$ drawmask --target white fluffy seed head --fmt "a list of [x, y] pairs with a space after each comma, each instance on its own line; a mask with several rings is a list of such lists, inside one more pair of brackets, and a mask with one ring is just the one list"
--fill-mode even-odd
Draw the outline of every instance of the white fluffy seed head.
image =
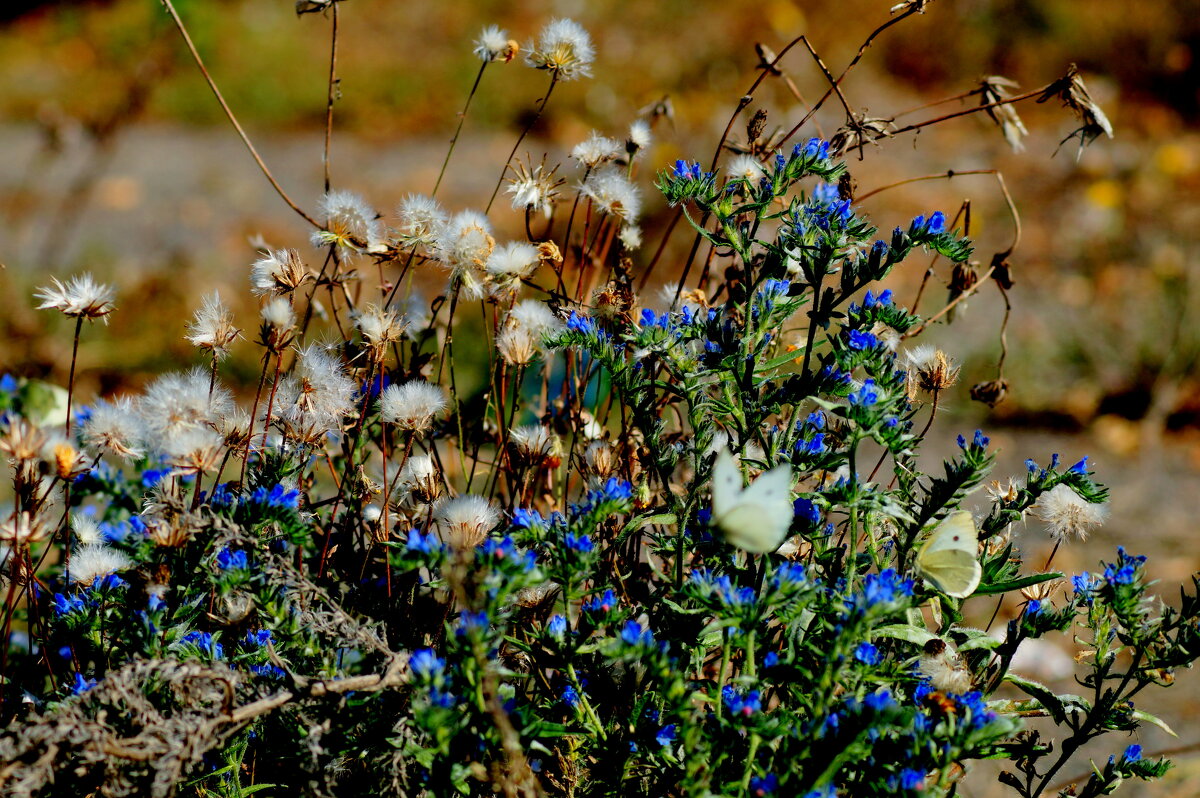
[[496, 339], [496, 346], [499, 353], [504, 360], [511, 365], [526, 365], [531, 362], [538, 351], [540, 343], [527, 327], [516, 325], [507, 325], [499, 334]]
[[505, 244], [495, 249], [487, 262], [486, 269], [495, 281], [507, 287], [516, 287], [521, 279], [531, 277], [540, 264], [540, 253], [537, 247], [527, 242], [516, 241]]
[[428, 504], [436, 500], [441, 494], [442, 485], [436, 465], [430, 455], [409, 455], [401, 471], [399, 481], [404, 487], [408, 494], [420, 502]]
[[297, 362], [292, 374], [282, 383], [276, 399], [275, 416], [283, 425], [288, 437], [306, 441], [323, 438], [328, 432], [341, 430], [343, 418], [354, 412], [355, 383], [347, 374], [340, 358], [319, 344], [311, 344], [297, 352]]
[[487, 278], [486, 265], [495, 247], [495, 241], [491, 233], [491, 225], [485, 215], [467, 210], [454, 215], [438, 232], [433, 251], [435, 258], [451, 272], [451, 281], [457, 281], [469, 298], [479, 299], [487, 295], [486, 282]]
[[508, 38], [507, 32], [495, 25], [491, 25], [484, 28], [475, 41], [473, 51], [478, 58], [486, 63], [501, 60], [505, 62], [511, 61], [520, 48], [517, 42]]
[[438, 232], [448, 220], [446, 212], [437, 201], [427, 195], [409, 194], [398, 206], [397, 212], [400, 222], [399, 234], [408, 245], [430, 245], [435, 242]]
[[484, 497], [472, 494], [467, 494], [441, 502], [435, 510], [435, 519], [453, 547], [461, 551], [473, 548], [484, 540], [486, 534], [500, 521], [500, 513], [490, 501]]
[[263, 322], [275, 330], [290, 330], [294, 328], [296, 323], [296, 318], [290, 302], [282, 297], [274, 297], [266, 302], [260, 312]]
[[622, 145], [614, 139], [606, 137], [593, 130], [588, 138], [576, 145], [570, 153], [570, 157], [588, 169], [594, 169], [602, 164], [616, 159], [622, 153]]
[[239, 337], [240, 331], [234, 324], [232, 312], [224, 305], [218, 291], [214, 292], [203, 299], [202, 306], [195, 313], [192, 322], [188, 325], [186, 338], [193, 346], [208, 351], [215, 359], [221, 359], [228, 355], [230, 346]]
[[627, 224], [622, 227], [618, 235], [619, 240], [625, 249], [631, 251], [638, 249], [642, 243], [642, 230], [637, 224]]
[[69, 570], [71, 581], [82, 584], [91, 584], [97, 577], [106, 576], [132, 567], [132, 561], [123, 553], [102, 544], [93, 544], [79, 547], [72, 554]]
[[1076, 538], [1084, 542], [1092, 530], [1100, 525], [1106, 520], [1108, 512], [1106, 505], [1086, 501], [1067, 485], [1059, 484], [1041, 496], [1033, 510], [1034, 514], [1045, 522], [1047, 530], [1052, 539], [1059, 543], [1066, 542]]
[[527, 330], [541, 350], [545, 351], [544, 338], [560, 333], [565, 327], [564, 323], [542, 302], [532, 299], [525, 299], [512, 308], [505, 324], [521, 327]]
[[404, 335], [405, 325], [392, 311], [382, 309], [374, 304], [369, 304], [354, 314], [354, 321], [365, 342], [374, 349], [379, 350], [398, 340]]
[[84, 443], [93, 454], [114, 456], [125, 459], [138, 459], [145, 453], [140, 443], [144, 437], [141, 420], [135, 409], [133, 399], [122, 397], [112, 402], [101, 400], [93, 404], [90, 415], [82, 426], [81, 435]]
[[745, 154], [740, 154], [729, 161], [726, 168], [726, 174], [731, 179], [746, 179], [752, 184], [756, 184], [765, 175], [765, 171], [759, 161], [751, 155]]
[[34, 295], [43, 302], [37, 308], [57, 310], [67, 316], [92, 320], [103, 318], [107, 324], [107, 315], [115, 309], [113, 303], [115, 292], [112, 287], [95, 281], [89, 272], [72, 277], [66, 284], [51, 276], [52, 285], [40, 287]]
[[639, 119], [631, 123], [627, 137], [626, 148], [631, 154], [646, 149], [652, 143], [652, 134], [650, 124], [644, 120]]
[[312, 243], [317, 247], [336, 245], [343, 256], [347, 258], [378, 243], [380, 239], [380, 226], [375, 212], [360, 195], [348, 191], [334, 190], [325, 193], [320, 203], [320, 209], [325, 221], [325, 228], [312, 233]]
[[286, 295], [291, 293], [309, 277], [306, 267], [295, 250], [283, 249], [268, 252], [252, 264], [250, 272], [251, 291], [257, 296]]
[[553, 71], [559, 80], [570, 80], [591, 75], [591, 66], [595, 57], [595, 51], [587, 31], [571, 19], [555, 19], [543, 28], [526, 60], [531, 67]]
[[71, 516], [71, 525], [75, 539], [80, 546], [94, 545], [102, 542], [102, 535], [94, 516], [82, 513], [77, 513]]
[[562, 444], [560, 438], [547, 427], [540, 425], [525, 425], [512, 428], [509, 433], [510, 439], [520, 453], [528, 460], [534, 462], [539, 462], [549, 459], [561, 457], [562, 453]]
[[379, 405], [382, 420], [386, 423], [392, 423], [403, 429], [420, 432], [429, 428], [433, 419], [445, 411], [448, 404], [446, 394], [440, 386], [421, 380], [414, 380], [398, 385], [388, 386], [382, 393]]
[[591, 174], [582, 187], [582, 193], [593, 200], [596, 206], [601, 212], [613, 215], [628, 223], [634, 222], [640, 213], [641, 207], [640, 191], [629, 180], [624, 171], [614, 166], [610, 165], [601, 168]]

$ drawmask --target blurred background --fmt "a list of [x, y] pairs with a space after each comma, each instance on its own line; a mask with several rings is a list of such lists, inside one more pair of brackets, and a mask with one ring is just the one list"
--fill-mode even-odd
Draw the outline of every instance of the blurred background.
[[[1045, 463], [1055, 451], [1072, 463], [1085, 454], [1112, 491], [1112, 520], [1094, 539], [1060, 550], [1054, 565], [1069, 573], [1091, 568], [1119, 543], [1146, 554], [1167, 595], [1200, 567], [1200, 366], [1200, 0], [1087, 0], [941, 0], [880, 36], [844, 87], [854, 109], [885, 118], [974, 88], [983, 75], [1004, 75], [1028, 91], [1051, 83], [1074, 62], [1116, 131], [1077, 155], [1077, 142], [1059, 143], [1078, 126], [1057, 100], [1016, 106], [1029, 132], [1024, 152], [1012, 152], [994, 125], [978, 114], [869, 146], [850, 165], [860, 193], [910, 177], [971, 169], [1000, 168], [1022, 215], [1022, 239], [1010, 260], [1014, 278], [1006, 368], [1010, 396], [994, 410], [969, 402], [968, 386], [995, 376], [1003, 302], [992, 284], [926, 337], [961, 360], [962, 377], [932, 433], [951, 447], [955, 434], [983, 426], [1001, 451], [996, 478], [1020, 473], [1026, 456]], [[15, 375], [66, 383], [71, 330], [61, 317], [34, 310], [33, 288], [86, 269], [119, 288], [111, 324], [86, 330], [79, 354], [80, 398], [134, 390], [154, 374], [200, 362], [182, 338], [184, 323], [205, 293], [219, 287], [244, 328], [255, 324], [247, 277], [257, 241], [306, 250], [309, 229], [274, 194], [220, 111], [159, 1], [45, 2], [18, 0], [0, 9], [0, 166], [0, 366]], [[484, 24], [498, 24], [525, 45], [552, 16], [571, 16], [591, 31], [598, 50], [594, 78], [561, 84], [521, 152], [554, 164], [593, 129], [620, 139], [639, 113], [668, 97], [673, 117], [655, 124], [655, 143], [642, 163], [645, 241], [634, 268], [647, 263], [672, 215], [651, 187], [652, 173], [681, 157], [708, 161], [733, 107], [756, 75], [756, 41], [777, 50], [803, 32], [837, 74], [873, 28], [888, 19], [889, 0], [763, 0], [754, 4], [707, 0], [412, 3], [348, 0], [342, 3], [332, 166], [333, 186], [361, 192], [386, 218], [409, 192], [429, 193], [478, 65], [470, 44]], [[319, 200], [331, 21], [327, 13], [296, 15], [291, 0], [175, 0], [213, 76], [282, 186], [311, 213]], [[546, 86], [547, 76], [516, 61], [487, 68], [439, 198], [451, 209], [483, 208], [505, 156]], [[867, 198], [861, 206], [883, 230], [935, 209], [953, 214], [967, 199], [982, 268], [1012, 240], [1013, 227], [994, 177], [966, 176], [911, 184]], [[1185, 678], [1181, 688], [1153, 699], [1182, 737], [1147, 736], [1148, 751], [1197, 742], [1200, 686]], [[767, 131], [793, 126], [804, 113], [783, 77], [767, 80], [742, 119], [759, 107], [769, 112]], [[799, 46], [783, 62], [796, 91], [809, 102], [825, 89], [822, 76]], [[1161, 791], [1129, 794], [1199, 794], [1200, 770], [1185, 758]], [[224, 375], [253, 389], [257, 356], [248, 342]], [[676, 235], [652, 284], [672, 282], [691, 236]], [[890, 280], [901, 302], [913, 301], [926, 259]], [[842, 124], [841, 108], [831, 101], [802, 135], [829, 134]], [[1038, 523], [1031, 518], [1020, 539], [1031, 561], [1049, 552]], [[502, 234], [520, 235], [522, 217], [500, 202], [492, 218]], [[976, 104], [971, 98], [899, 116], [903, 125]], [[945, 298], [943, 263], [920, 309], [931, 316]], [[988, 778], [975, 778], [961, 795], [989, 795]], [[1029, 664], [1044, 669], [1076, 652], [1064, 650]], [[572, 162], [559, 173], [577, 180]], [[643, 304], [662, 303], [653, 289]]]

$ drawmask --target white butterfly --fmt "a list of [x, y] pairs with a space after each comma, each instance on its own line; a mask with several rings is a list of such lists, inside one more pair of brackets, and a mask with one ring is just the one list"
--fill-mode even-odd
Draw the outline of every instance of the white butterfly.
[[978, 531], [969, 511], [957, 511], [945, 519], [933, 532], [917, 553], [916, 566], [918, 573], [940, 591], [951, 597], [962, 599], [971, 595], [979, 585], [982, 575], [982, 568], [978, 559]]
[[721, 531], [728, 542], [749, 552], [762, 553], [775, 551], [785, 541], [794, 514], [791, 490], [792, 474], [791, 465], [783, 464], [761, 475], [748, 487], [742, 487], [743, 481], [740, 468], [728, 450], [723, 449], [718, 455], [714, 465], [712, 483], [712, 521]]

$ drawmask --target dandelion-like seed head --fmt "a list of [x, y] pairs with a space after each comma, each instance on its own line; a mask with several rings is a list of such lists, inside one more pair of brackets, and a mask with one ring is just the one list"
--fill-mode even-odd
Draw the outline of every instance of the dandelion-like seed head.
[[240, 335], [240, 330], [234, 325], [232, 313], [223, 303], [218, 292], [214, 292], [204, 298], [201, 308], [197, 310], [192, 321], [188, 326], [186, 338], [192, 345], [209, 352], [213, 358], [222, 359], [228, 355], [230, 346]]
[[124, 553], [101, 544], [84, 545], [73, 552], [70, 562], [70, 577], [72, 581], [81, 584], [91, 584], [96, 578], [109, 575], [130, 568], [133, 563]]
[[411, 194], [402, 200], [397, 209], [400, 225], [399, 232], [402, 240], [410, 246], [433, 244], [441, 227], [446, 224], [448, 217], [445, 211], [435, 199], [425, 195]]
[[320, 344], [311, 344], [298, 351], [296, 368], [281, 387], [277, 401], [277, 418], [283, 425], [287, 436], [304, 442], [323, 439], [330, 431], [341, 431], [342, 419], [354, 411], [355, 382], [347, 375], [341, 358]]
[[177, 474], [198, 476], [215, 470], [222, 454], [225, 441], [224, 436], [209, 427], [186, 427], [176, 431], [167, 439], [164, 448], [167, 463]]
[[625, 250], [629, 251], [633, 251], [637, 249], [642, 245], [643, 239], [641, 227], [635, 224], [623, 225], [618, 235], [618, 239]]
[[988, 76], [981, 79], [979, 91], [981, 105], [989, 106], [985, 111], [989, 117], [1000, 129], [1004, 137], [1014, 152], [1024, 151], [1023, 139], [1028, 133], [1013, 104], [993, 105], [1011, 96], [1009, 90], [1020, 86], [1016, 82], [1000, 76]]
[[16, 546], [20, 546], [43, 540], [51, 532], [52, 528], [46, 521], [42, 513], [32, 513], [28, 511], [22, 511], [13, 513], [0, 524], [0, 541]]
[[638, 119], [631, 123], [627, 136], [625, 145], [626, 151], [631, 157], [649, 147], [653, 139], [650, 124], [644, 120]]
[[599, 169], [591, 174], [582, 186], [582, 193], [591, 199], [601, 212], [615, 216], [627, 223], [633, 222], [639, 215], [641, 208], [640, 191], [630, 181], [623, 170], [611, 165]]
[[434, 257], [450, 271], [452, 282], [457, 282], [469, 299], [480, 299], [487, 295], [487, 278], [486, 265], [495, 247], [495, 241], [491, 234], [491, 225], [484, 214], [469, 210], [460, 212], [440, 229], [434, 245]]
[[726, 174], [731, 180], [744, 179], [748, 181], [753, 185], [765, 176], [765, 171], [761, 163], [754, 156], [747, 154], [740, 154], [730, 160], [726, 168]]
[[552, 466], [562, 457], [562, 441], [552, 430], [545, 426], [536, 424], [514, 427], [509, 432], [510, 440], [524, 460], [530, 464], [537, 464], [546, 463]]
[[348, 258], [377, 244], [380, 239], [380, 227], [375, 211], [358, 195], [349, 191], [335, 190], [327, 192], [322, 198], [320, 208], [325, 220], [325, 228], [312, 233], [313, 246], [319, 247], [335, 245], [342, 256]]
[[102, 536], [99, 526], [94, 516], [83, 513], [77, 513], [71, 516], [71, 525], [76, 542], [81, 546], [97, 544], [102, 542]]
[[122, 397], [111, 403], [101, 400], [92, 405], [90, 415], [82, 425], [81, 436], [84, 443], [94, 454], [114, 456], [125, 459], [137, 459], [145, 454], [140, 442], [144, 436], [141, 419], [134, 406], [133, 400], [128, 397]]
[[547, 24], [540, 33], [533, 48], [526, 56], [527, 63], [532, 67], [552, 71], [558, 80], [572, 80], [579, 77], [590, 77], [595, 51], [588, 33], [582, 26], [570, 19], [556, 19]]
[[615, 472], [617, 465], [616, 451], [607, 441], [597, 440], [590, 443], [584, 451], [584, 469], [588, 474], [604, 480]]
[[870, 333], [891, 352], [896, 351], [902, 339], [901, 333], [894, 328], [882, 322], [876, 322], [871, 328]]
[[508, 325], [498, 335], [496, 339], [496, 346], [499, 353], [507, 364], [524, 366], [531, 362], [538, 352], [539, 342], [527, 327], [516, 325]]
[[539, 248], [527, 242], [516, 241], [507, 243], [495, 249], [487, 262], [486, 269], [494, 282], [501, 287], [514, 291], [520, 287], [521, 280], [532, 276], [540, 264], [541, 258]]
[[394, 424], [401, 428], [417, 432], [422, 432], [429, 428], [433, 419], [445, 411], [448, 405], [446, 394], [440, 386], [421, 380], [413, 380], [399, 385], [388, 386], [383, 392], [379, 401], [381, 417], [384, 422]]
[[541, 212], [549, 217], [559, 194], [558, 188], [566, 181], [556, 176], [558, 165], [547, 171], [544, 162], [535, 166], [518, 161], [514, 167], [515, 177], [508, 179], [507, 192], [512, 195], [512, 206], [514, 210], [525, 211], [532, 213]]
[[475, 41], [473, 52], [481, 61], [488, 63], [499, 60], [506, 63], [511, 61], [520, 50], [518, 42], [508, 38], [507, 31], [501, 29], [495, 25], [491, 25], [484, 28]]
[[586, 168], [593, 169], [603, 164], [614, 160], [620, 156], [623, 150], [622, 144], [593, 130], [588, 138], [576, 145], [570, 153], [570, 157]]
[[354, 314], [354, 321], [364, 340], [375, 352], [377, 356], [390, 344], [402, 338], [406, 328], [404, 321], [398, 318], [394, 312], [383, 309], [374, 304], [370, 304]]
[[929, 681], [935, 690], [945, 693], [959, 695], [969, 692], [973, 685], [971, 674], [962, 662], [958, 654], [943, 641], [936, 638], [926, 644], [924, 653], [918, 660], [916, 670], [919, 675]]
[[910, 394], [916, 389], [931, 393], [939, 392], [952, 386], [957, 380], [959, 367], [953, 363], [944, 352], [931, 345], [921, 345], [905, 352], [904, 359], [909, 375], [908, 383]]
[[427, 504], [432, 503], [440, 497], [442, 488], [442, 483], [435, 463], [431, 455], [409, 455], [400, 473], [399, 481], [413, 498], [420, 502]]
[[57, 310], [68, 317], [87, 319], [93, 321], [98, 318], [105, 319], [114, 309], [115, 292], [112, 287], [95, 281], [90, 273], [73, 276], [66, 284], [51, 276], [52, 285], [40, 287], [34, 295], [43, 302], [37, 308]]
[[509, 324], [522, 327], [528, 330], [538, 343], [539, 348], [544, 349], [543, 339], [559, 334], [565, 329], [565, 325], [545, 303], [532, 299], [526, 299], [518, 303], [511, 310], [506, 321]]
[[1085, 541], [1092, 530], [1100, 525], [1106, 520], [1108, 512], [1107, 507], [1102, 504], [1089, 502], [1081, 497], [1068, 485], [1059, 484], [1041, 496], [1033, 510], [1034, 514], [1044, 522], [1050, 537], [1058, 543], [1067, 542], [1073, 539]]
[[435, 519], [445, 534], [448, 541], [458, 551], [470, 550], [481, 543], [487, 534], [500, 520], [500, 513], [487, 498], [472, 494], [467, 494], [442, 502], [435, 510]]
[[260, 313], [262, 321], [260, 332], [260, 343], [270, 351], [276, 353], [280, 352], [289, 345], [293, 338], [296, 324], [296, 317], [289, 300], [280, 296], [269, 299], [262, 307]]
[[250, 274], [251, 290], [256, 296], [289, 295], [311, 276], [296, 250], [285, 249], [268, 252], [252, 264]]

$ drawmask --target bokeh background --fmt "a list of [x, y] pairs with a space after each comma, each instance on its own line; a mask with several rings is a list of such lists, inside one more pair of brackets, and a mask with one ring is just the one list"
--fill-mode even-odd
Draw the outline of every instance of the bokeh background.
[[[1180, 0], [939, 0], [880, 38], [844, 87], [852, 106], [884, 118], [972, 88], [983, 75], [1002, 74], [1029, 90], [1053, 81], [1075, 62], [1117, 132], [1077, 155], [1075, 142], [1058, 145], [1077, 125], [1055, 101], [1017, 106], [1030, 132], [1024, 153], [1011, 152], [995, 127], [978, 114], [869, 147], [851, 169], [861, 192], [919, 174], [1000, 168], [1023, 216], [1022, 241], [1013, 258], [1007, 400], [993, 410], [969, 402], [967, 386], [994, 375], [1003, 302], [989, 285], [949, 324], [927, 334], [961, 361], [964, 374], [932, 433], [947, 446], [959, 432], [985, 427], [1001, 451], [996, 477], [1020, 473], [1022, 460], [1087, 455], [1112, 491], [1112, 521], [1092, 539], [1060, 550], [1054, 564], [1069, 573], [1091, 568], [1118, 543], [1147, 554], [1167, 597], [1200, 567], [1200, 259], [1200, 1]], [[0, 342], [0, 363], [8, 373], [65, 383], [71, 332], [58, 316], [34, 310], [33, 287], [84, 270], [119, 286], [118, 308], [109, 325], [87, 330], [80, 352], [80, 397], [134, 389], [157, 373], [199, 362], [182, 338], [183, 324], [204, 293], [219, 288], [246, 328], [255, 318], [246, 276], [258, 241], [304, 249], [309, 229], [274, 194], [227, 123], [157, 0], [43, 3], [19, 0], [0, 9]], [[499, 24], [524, 43], [553, 16], [572, 16], [592, 32], [598, 51], [594, 78], [561, 85], [521, 151], [554, 164], [593, 128], [619, 138], [639, 112], [667, 96], [674, 118], [659, 123], [643, 169], [647, 261], [672, 214], [650, 188], [651, 172], [682, 156], [707, 162], [732, 109], [755, 75], [755, 41], [777, 49], [804, 32], [836, 73], [888, 12], [888, 0], [660, 0], [651, 4], [593, 0], [432, 3], [348, 0], [342, 4], [332, 171], [334, 186], [360, 192], [386, 216], [408, 192], [429, 192], [478, 65], [469, 44], [484, 24]], [[319, 199], [330, 27], [327, 14], [295, 15], [292, 0], [175, 0], [212, 74], [282, 185], [310, 211]], [[499, 167], [546, 85], [546, 76], [517, 62], [488, 68], [439, 198], [452, 208], [483, 207]], [[885, 229], [937, 208], [952, 212], [967, 200], [983, 266], [1012, 239], [1012, 225], [992, 177], [962, 177], [908, 185], [865, 200], [864, 209]], [[1179, 687], [1145, 701], [1179, 732], [1178, 740], [1153, 730], [1141, 740], [1149, 752], [1200, 742], [1200, 680], [1183, 673]], [[759, 89], [751, 108], [769, 111], [768, 128], [790, 128], [803, 113], [782, 78]], [[1125, 794], [1200, 795], [1200, 761], [1187, 751], [1162, 787], [1129, 786]], [[786, 73], [806, 100], [821, 95], [824, 79], [799, 47], [786, 58]], [[1074, 649], [1041, 651], [1026, 667], [1064, 690]], [[690, 239], [676, 235], [644, 301], [653, 306]], [[256, 379], [255, 354], [247, 343], [226, 374], [235, 384]], [[1031, 518], [1020, 539], [1032, 563], [1049, 552], [1038, 522]], [[890, 280], [901, 301], [912, 300], [924, 261]], [[982, 766], [959, 794], [995, 795], [995, 782]], [[829, 133], [841, 125], [837, 103], [829, 103], [808, 131]], [[519, 234], [521, 217], [501, 204], [493, 219], [502, 231]], [[945, 295], [943, 264], [921, 310], [931, 314]], [[899, 117], [907, 123], [966, 106], [952, 103]]]

